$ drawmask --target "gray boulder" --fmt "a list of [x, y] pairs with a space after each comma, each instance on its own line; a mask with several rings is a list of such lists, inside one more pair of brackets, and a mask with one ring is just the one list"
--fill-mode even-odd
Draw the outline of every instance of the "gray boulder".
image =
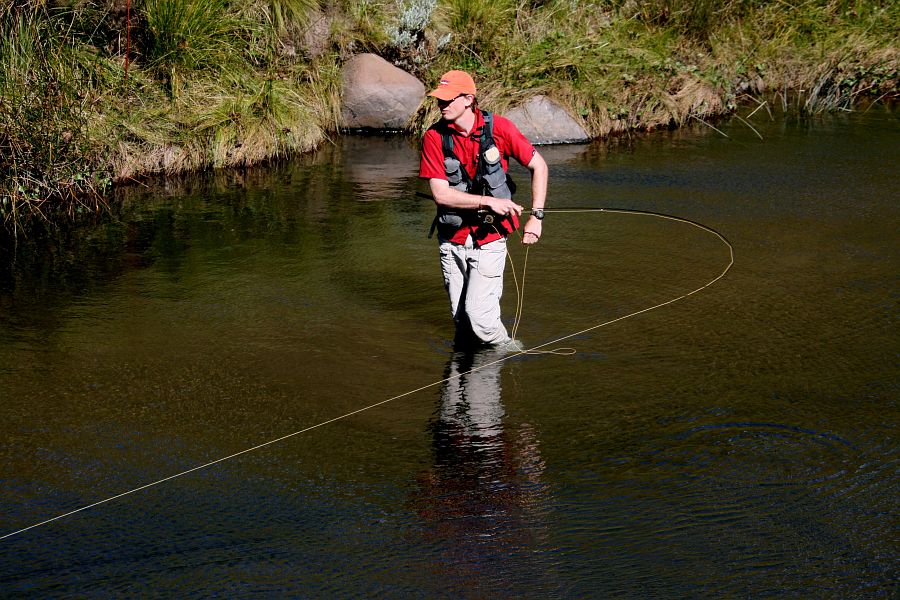
[[534, 144], [550, 144], [575, 143], [589, 141], [590, 137], [583, 127], [561, 107], [546, 97], [540, 95], [530, 98], [526, 103], [507, 112], [503, 115], [513, 122], [526, 137]]
[[404, 129], [425, 95], [425, 87], [417, 78], [391, 64], [379, 56], [372, 54], [358, 54], [351, 59], [343, 66], [342, 113], [342, 127], [350, 129], [366, 129], [389, 130]]

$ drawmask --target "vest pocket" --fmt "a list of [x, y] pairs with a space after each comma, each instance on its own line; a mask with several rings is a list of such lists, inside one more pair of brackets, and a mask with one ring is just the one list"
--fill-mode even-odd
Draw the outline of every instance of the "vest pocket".
[[515, 185], [507, 173], [503, 171], [501, 164], [497, 163], [493, 164], [488, 164], [483, 176], [483, 180], [487, 187], [487, 191], [490, 196], [497, 198], [511, 198], [515, 190]]
[[459, 214], [455, 212], [441, 211], [437, 217], [439, 225], [444, 225], [458, 228], [463, 225], [463, 217]]
[[[506, 175], [501, 168], [492, 173], [485, 173], [484, 180], [487, 184], [492, 192], [496, 190], [498, 192], [502, 192], [506, 186]], [[505, 196], [499, 196], [494, 193], [489, 194], [494, 197], [507, 197]]]
[[463, 217], [458, 213], [446, 211], [440, 211], [437, 216], [435, 225], [440, 239], [450, 240], [456, 232], [463, 226]]
[[447, 179], [451, 187], [458, 186], [463, 180], [460, 160], [449, 157], [445, 157], [444, 162]]

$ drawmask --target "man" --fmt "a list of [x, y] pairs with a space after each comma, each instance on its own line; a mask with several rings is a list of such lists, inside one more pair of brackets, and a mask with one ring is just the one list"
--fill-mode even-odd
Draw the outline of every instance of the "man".
[[509, 345], [511, 341], [500, 315], [507, 236], [518, 228], [523, 207], [512, 200], [514, 185], [506, 174], [510, 156], [531, 170], [532, 210], [524, 228], [523, 244], [534, 244], [540, 240], [548, 177], [547, 164], [531, 144], [508, 119], [482, 111], [477, 107], [475, 82], [468, 73], [454, 70], [443, 75], [437, 88], [428, 94], [437, 99], [442, 118], [425, 133], [419, 175], [428, 181], [438, 212], [435, 222], [440, 244], [440, 262], [454, 320], [457, 326], [457, 343], [473, 341], [490, 345]]

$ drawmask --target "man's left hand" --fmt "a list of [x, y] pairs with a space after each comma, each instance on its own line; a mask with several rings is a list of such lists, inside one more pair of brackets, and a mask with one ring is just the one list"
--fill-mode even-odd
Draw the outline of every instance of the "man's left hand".
[[542, 221], [532, 216], [528, 220], [524, 228], [523, 239], [523, 244], [530, 245], [537, 243], [541, 236], [542, 232]]

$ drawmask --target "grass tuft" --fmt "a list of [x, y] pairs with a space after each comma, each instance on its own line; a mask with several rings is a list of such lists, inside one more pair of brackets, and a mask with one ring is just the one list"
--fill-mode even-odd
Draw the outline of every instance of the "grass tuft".
[[226, 67], [233, 64], [238, 55], [235, 37], [239, 29], [236, 19], [228, 12], [225, 0], [146, 0], [143, 11], [146, 27], [139, 39], [145, 66], [163, 80], [173, 96], [177, 95], [181, 79], [188, 73], [205, 72], [213, 76]]

